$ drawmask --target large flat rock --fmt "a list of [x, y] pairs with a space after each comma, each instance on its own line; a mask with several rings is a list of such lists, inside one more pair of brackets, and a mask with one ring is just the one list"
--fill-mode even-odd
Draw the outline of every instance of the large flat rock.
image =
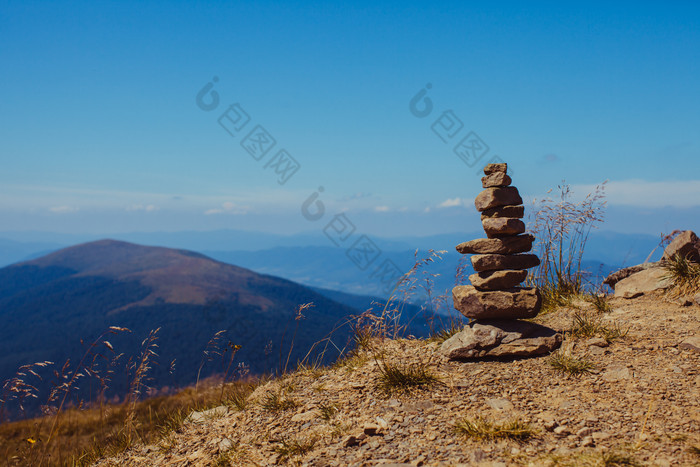
[[531, 250], [534, 239], [534, 235], [526, 234], [509, 237], [484, 239], [477, 239], [461, 243], [456, 246], [457, 251], [463, 254], [498, 254], [507, 255], [527, 252]]
[[476, 273], [469, 276], [470, 283], [480, 290], [498, 290], [512, 288], [520, 284], [527, 276], [527, 270], [494, 270], [492, 271], [485, 271]]
[[482, 187], [485, 188], [504, 186], [509, 186], [512, 181], [510, 177], [504, 172], [494, 172], [482, 178]]
[[485, 210], [481, 212], [481, 221], [487, 218], [496, 217], [524, 218], [524, 205], [519, 205], [517, 206], [502, 206]]
[[512, 186], [502, 187], [488, 188], [482, 191], [475, 199], [475, 206], [478, 211], [483, 211], [500, 206], [513, 205], [519, 205], [523, 203], [522, 199], [519, 194], [517, 188]]
[[492, 163], [486, 165], [483, 170], [485, 175], [490, 175], [496, 173], [507, 173], [507, 163]]
[[615, 289], [616, 283], [630, 276], [635, 273], [639, 272], [643, 270], [661, 266], [661, 262], [649, 262], [621, 269], [612, 273], [606, 277], [603, 283], [610, 286], [611, 288]]
[[653, 291], [665, 289], [671, 285], [671, 280], [665, 277], [668, 273], [666, 269], [661, 267], [653, 267], [635, 273], [626, 278], [619, 281], [615, 284], [615, 297], [629, 298], [634, 298]]
[[520, 319], [531, 318], [537, 315], [541, 308], [542, 300], [539, 291], [535, 288], [513, 288], [504, 290], [486, 291], [477, 290], [474, 286], [467, 285], [463, 286], [457, 286], [452, 289], [454, 307], [466, 317], [476, 319]]
[[461, 331], [444, 342], [440, 348], [441, 353], [451, 359], [470, 360], [489, 358], [521, 358], [548, 354], [560, 346], [562, 342], [562, 335], [550, 328], [532, 322], [513, 320], [483, 320], [472, 322]]
[[478, 272], [494, 270], [515, 269], [526, 269], [538, 266], [540, 261], [536, 254], [520, 254], [512, 255], [490, 254], [474, 254], [470, 259], [474, 270]]
[[520, 218], [495, 217], [493, 218], [486, 218], [482, 220], [482, 226], [488, 238], [497, 238], [505, 236], [514, 236], [525, 232], [525, 224]]

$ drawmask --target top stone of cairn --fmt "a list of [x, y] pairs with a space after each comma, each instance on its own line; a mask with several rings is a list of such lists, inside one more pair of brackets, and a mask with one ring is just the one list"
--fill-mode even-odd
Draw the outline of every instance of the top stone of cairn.
[[486, 175], [490, 175], [494, 173], [507, 173], [507, 163], [498, 163], [496, 164], [487, 164], [484, 168], [484, 174]]
[[508, 186], [512, 183], [511, 177], [507, 175], [507, 164], [503, 163], [501, 164], [489, 164], [484, 167], [484, 173], [487, 175], [481, 179], [483, 188], [500, 187]]

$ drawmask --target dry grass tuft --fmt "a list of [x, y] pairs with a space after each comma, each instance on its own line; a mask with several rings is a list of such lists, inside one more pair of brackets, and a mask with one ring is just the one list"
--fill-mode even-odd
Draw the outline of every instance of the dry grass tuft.
[[441, 328], [433, 331], [427, 341], [436, 342], [441, 344], [450, 338], [464, 329], [464, 324], [465, 323], [453, 320], [450, 320], [447, 326]]
[[280, 456], [280, 460], [284, 461], [296, 456], [302, 456], [311, 451], [319, 439], [313, 435], [307, 438], [296, 438], [284, 439], [280, 441], [280, 445], [274, 448], [274, 451]]
[[561, 350], [557, 350], [550, 355], [546, 360], [549, 365], [556, 370], [574, 376], [586, 373], [590, 373], [594, 366], [592, 362], [582, 357], [575, 357], [569, 352]]
[[299, 405], [295, 400], [284, 395], [279, 392], [267, 391], [259, 405], [265, 410], [273, 412], [279, 412], [295, 408]]
[[596, 311], [599, 313], [608, 313], [612, 311], [612, 308], [609, 302], [609, 296], [603, 293], [592, 293], [586, 296], [587, 301], [591, 303]]
[[572, 337], [581, 338], [585, 338], [597, 336], [603, 337], [606, 341], [611, 342], [616, 339], [625, 337], [628, 333], [629, 329], [623, 329], [618, 323], [614, 323], [607, 325], [602, 323], [601, 317], [589, 313], [581, 312], [577, 312], [573, 314], [572, 325], [569, 333]]
[[255, 384], [249, 383], [241, 383], [239, 384], [230, 385], [229, 389], [225, 393], [222, 402], [229, 407], [233, 407], [240, 411], [246, 410], [248, 403], [248, 396], [252, 393], [256, 386]]
[[332, 404], [321, 403], [318, 408], [319, 414], [319, 418], [324, 421], [328, 422], [337, 414], [338, 410], [337, 406], [331, 403]]
[[601, 455], [601, 462], [603, 466], [608, 467], [619, 467], [628, 466], [635, 467], [643, 465], [636, 461], [632, 455], [626, 453], [618, 452], [603, 452]]
[[529, 424], [519, 419], [516, 419], [502, 423], [496, 423], [482, 417], [478, 417], [474, 419], [464, 418], [456, 423], [454, 429], [457, 434], [472, 438], [485, 440], [506, 439], [510, 439], [520, 441], [524, 441], [534, 437], [536, 433], [533, 427]]
[[672, 285], [668, 292], [671, 295], [676, 297], [683, 296], [692, 296], [700, 291], [700, 264], [691, 261], [679, 255], [674, 255], [665, 265], [666, 272], [665, 277], [671, 280]]
[[377, 361], [380, 374], [378, 378], [378, 388], [388, 394], [395, 392], [406, 392], [440, 383], [440, 379], [430, 372], [427, 365], [421, 363], [405, 364], [401, 365], [390, 363], [381, 359]]

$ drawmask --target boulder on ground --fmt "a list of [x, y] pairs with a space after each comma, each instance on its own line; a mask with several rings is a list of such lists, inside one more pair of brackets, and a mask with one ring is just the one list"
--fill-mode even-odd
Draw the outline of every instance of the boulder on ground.
[[441, 353], [451, 359], [515, 358], [528, 357], [547, 354], [559, 347], [562, 342], [562, 335], [550, 328], [532, 322], [513, 320], [481, 320], [469, 324], [461, 331], [444, 342], [440, 349]]
[[666, 248], [663, 255], [662, 260], [668, 261], [676, 255], [686, 258], [691, 261], [696, 262], [700, 262], [700, 240], [694, 232], [689, 230], [686, 230], [676, 236]]
[[633, 274], [649, 268], [660, 267], [660, 262], [650, 262], [642, 264], [621, 269], [610, 274], [606, 277], [603, 283], [609, 286], [614, 289], [617, 282], [618, 282], [628, 277]]
[[679, 346], [682, 349], [690, 350], [695, 352], [700, 353], [700, 336], [692, 336], [685, 339]]
[[622, 280], [615, 284], [615, 297], [634, 298], [647, 293], [668, 288], [671, 284], [671, 280], [667, 276], [668, 273], [666, 269], [659, 267], [654, 267], [637, 272]]

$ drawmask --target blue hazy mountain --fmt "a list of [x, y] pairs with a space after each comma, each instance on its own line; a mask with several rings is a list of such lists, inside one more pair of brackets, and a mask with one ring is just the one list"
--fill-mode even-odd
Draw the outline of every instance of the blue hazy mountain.
[[[348, 257], [346, 249], [335, 246], [321, 231], [291, 235], [285, 235], [231, 230], [116, 234], [110, 237], [120, 240], [203, 252], [220, 261], [245, 267], [260, 273], [275, 275], [309, 286], [355, 294], [383, 297], [387, 295], [386, 286], [371, 277], [372, 267], [361, 271]], [[454, 275], [461, 256], [454, 251], [455, 244], [484, 235], [477, 232], [445, 234], [421, 237], [372, 238], [384, 258], [390, 260], [402, 272], [408, 271], [417, 260], [427, 256], [427, 250], [446, 250], [442, 261], [430, 264], [424, 275], [433, 274], [435, 291], [442, 293], [455, 285]], [[590, 272], [593, 278], [602, 277], [612, 270], [643, 262], [656, 247], [659, 239], [652, 235], [616, 233], [596, 230], [591, 233], [584, 257], [584, 268]], [[33, 258], [72, 243], [93, 240], [89, 235], [52, 234], [36, 232], [0, 232], [0, 266]], [[662, 253], [658, 248], [650, 259], [658, 259]], [[415, 256], [416, 248], [420, 253]]]

